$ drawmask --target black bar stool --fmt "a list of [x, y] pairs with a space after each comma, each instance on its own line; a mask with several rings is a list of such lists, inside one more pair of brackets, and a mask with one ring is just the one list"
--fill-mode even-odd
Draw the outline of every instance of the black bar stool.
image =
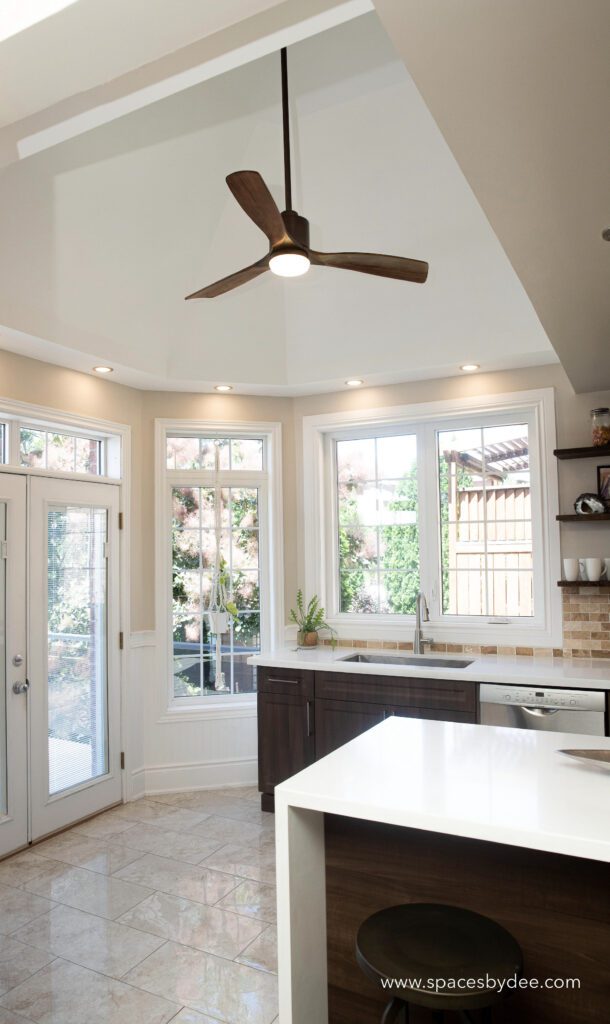
[[[396, 905], [375, 913], [361, 924], [356, 941], [356, 960], [366, 976], [379, 986], [390, 979], [407, 979], [413, 987], [384, 986], [390, 997], [380, 1024], [408, 1024], [410, 1003], [434, 1011], [434, 1019], [441, 1021], [445, 1011], [459, 1013], [462, 1020], [475, 1021], [468, 1011], [482, 1011], [481, 1020], [491, 1022], [491, 1007], [511, 992], [498, 984], [521, 975], [524, 963], [520, 946], [508, 931], [489, 918], [458, 907], [429, 903]], [[439, 980], [440, 984], [430, 986], [429, 979]], [[474, 979], [470, 988], [465, 987], [469, 979]]]

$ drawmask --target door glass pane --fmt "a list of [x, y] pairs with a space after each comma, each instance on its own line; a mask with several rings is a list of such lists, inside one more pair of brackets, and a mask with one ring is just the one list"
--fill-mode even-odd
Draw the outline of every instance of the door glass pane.
[[[6, 710], [6, 559], [2, 557], [0, 551], [0, 816], [6, 815], [7, 811], [7, 733]], [[0, 543], [6, 540], [6, 503], [0, 503]]]
[[107, 511], [104, 507], [54, 506], [48, 510], [48, 730], [49, 791], [51, 795], [108, 773], [107, 685], [107, 567], [106, 563]]

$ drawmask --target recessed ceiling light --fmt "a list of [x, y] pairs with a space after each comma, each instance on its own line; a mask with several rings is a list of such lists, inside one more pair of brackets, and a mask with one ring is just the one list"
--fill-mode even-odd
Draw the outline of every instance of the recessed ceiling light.
[[229, 392], [233, 390], [233, 386], [226, 384], [220, 384], [215, 386], [215, 390], [218, 392]]
[[364, 380], [359, 378], [353, 378], [345, 381], [345, 384], [350, 387], [356, 387], [360, 386], [364, 384]]
[[460, 366], [460, 370], [467, 372], [474, 372], [480, 368], [480, 364], [472, 363], [467, 363]]
[[93, 371], [101, 375], [113, 373], [113, 368], [109, 366], [105, 365], [100, 365], [93, 367]]

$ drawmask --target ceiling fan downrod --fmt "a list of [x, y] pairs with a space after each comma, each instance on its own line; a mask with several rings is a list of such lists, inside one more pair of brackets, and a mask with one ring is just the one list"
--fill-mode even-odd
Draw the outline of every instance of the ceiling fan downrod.
[[289, 233], [296, 243], [306, 249], [309, 249], [309, 223], [307, 219], [299, 215], [292, 206], [291, 167], [289, 102], [287, 58], [287, 50], [284, 46], [281, 50], [281, 78], [282, 100], [283, 134], [284, 168], [285, 198], [285, 209], [282, 213], [282, 217]]

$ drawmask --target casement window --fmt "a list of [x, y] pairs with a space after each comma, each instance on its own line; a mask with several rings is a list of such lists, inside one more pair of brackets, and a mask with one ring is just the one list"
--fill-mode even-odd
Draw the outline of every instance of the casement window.
[[[552, 391], [494, 398], [483, 406], [471, 401], [359, 413], [350, 421], [349, 414], [305, 418], [304, 433], [307, 591], [321, 596], [330, 624], [347, 638], [410, 639], [417, 594], [425, 592], [432, 617], [427, 631], [439, 642], [552, 644], [560, 641], [560, 607], [554, 585], [559, 563], [557, 523], [556, 469], [552, 456], [554, 425]], [[316, 547], [323, 555], [313, 558]]]
[[[248, 658], [273, 642], [278, 611], [277, 575], [282, 553], [275, 546], [280, 537], [278, 496], [279, 428], [250, 425], [240, 428], [216, 425], [168, 424], [158, 421], [160, 529], [165, 570], [159, 584], [160, 617], [165, 621], [170, 689], [169, 710], [252, 702], [256, 689], [256, 669], [248, 665]], [[221, 605], [231, 607], [231, 613], [221, 619], [217, 615]]]

